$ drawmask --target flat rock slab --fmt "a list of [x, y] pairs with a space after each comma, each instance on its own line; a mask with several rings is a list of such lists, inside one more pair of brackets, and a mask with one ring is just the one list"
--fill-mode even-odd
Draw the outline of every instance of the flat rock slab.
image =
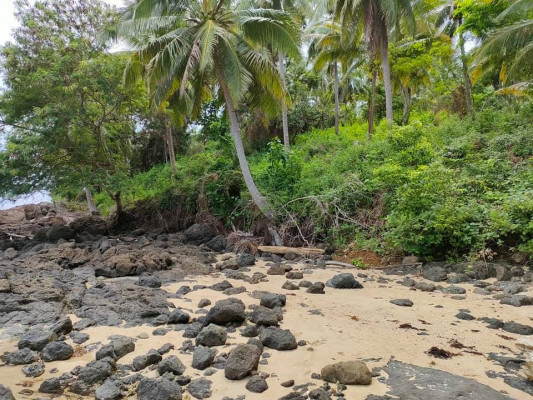
[[388, 374], [388, 378], [384, 383], [391, 387], [388, 394], [402, 399], [417, 400], [424, 400], [428, 399], [437, 400], [455, 400], [453, 399], [465, 400], [469, 399], [476, 400], [511, 400], [511, 398], [491, 388], [476, 381], [436, 369], [420, 367], [408, 364], [398, 361], [390, 361], [383, 370]]

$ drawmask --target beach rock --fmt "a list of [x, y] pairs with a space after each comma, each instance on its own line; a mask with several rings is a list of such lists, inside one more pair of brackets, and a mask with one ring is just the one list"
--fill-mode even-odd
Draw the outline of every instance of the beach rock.
[[299, 290], [300, 288], [298, 285], [292, 282], [288, 281], [287, 281], [282, 285], [282, 289], [289, 290]]
[[175, 382], [160, 378], [158, 379], [143, 378], [140, 382], [137, 388], [137, 400], [182, 400], [182, 393], [180, 385]]
[[209, 311], [206, 316], [206, 323], [211, 324], [224, 325], [228, 323], [235, 322], [239, 323], [245, 321], [246, 318], [245, 307], [244, 303], [239, 299], [233, 298], [226, 299], [217, 301], [213, 307]]
[[229, 353], [224, 373], [226, 378], [232, 380], [240, 380], [251, 374], [251, 372], [257, 370], [258, 365], [261, 353], [256, 346], [248, 344], [239, 344]]
[[285, 275], [286, 271], [284, 267], [280, 265], [274, 265], [276, 266], [272, 266], [266, 271], [267, 275]]
[[503, 330], [508, 332], [517, 334], [522, 335], [533, 335], [533, 327], [527, 325], [521, 324], [512, 321], [505, 323], [502, 327]]
[[499, 281], [508, 281], [512, 278], [511, 277], [510, 271], [508, 267], [503, 265], [496, 265], [494, 266], [496, 279]]
[[161, 354], [155, 350], [150, 350], [147, 354], [135, 357], [133, 360], [132, 365], [134, 371], [139, 371], [151, 365], [159, 363], [162, 359]]
[[57, 341], [55, 342], [51, 342], [47, 344], [44, 348], [42, 352], [42, 357], [44, 361], [48, 362], [60, 360], [66, 360], [70, 358], [74, 353], [74, 349], [68, 344], [62, 341]]
[[78, 375], [78, 381], [81, 381], [87, 385], [91, 385], [99, 382], [103, 382], [106, 378], [112, 375], [116, 368], [114, 360], [110, 358], [104, 358], [106, 359], [91, 361], [85, 366], [80, 368]]
[[277, 312], [269, 308], [262, 306], [258, 306], [254, 308], [254, 309], [250, 318], [251, 321], [258, 325], [271, 326], [277, 326], [279, 323], [278, 316]]
[[26, 348], [37, 351], [41, 351], [47, 344], [57, 339], [57, 334], [52, 331], [43, 330], [37, 329], [39, 330], [33, 329], [23, 334], [20, 340], [17, 345], [19, 349]]
[[464, 294], [466, 293], [466, 290], [464, 288], [456, 286], [450, 286], [443, 289], [443, 291], [444, 293], [457, 295]]
[[4, 363], [10, 365], [16, 365], [31, 364], [39, 359], [39, 354], [35, 351], [28, 348], [22, 348], [24, 349], [17, 350], [13, 352], [5, 354], [1, 357]]
[[342, 273], [337, 275], [336, 275], [331, 279], [326, 282], [326, 286], [339, 289], [359, 289], [364, 287], [357, 281], [352, 273]]
[[266, 380], [257, 375], [256, 376], [252, 376], [249, 380], [246, 385], [246, 389], [253, 393], [262, 393], [268, 390], [268, 385]]
[[302, 279], [303, 279], [303, 275], [302, 272], [298, 271], [290, 271], [285, 274], [285, 275], [287, 279], [297, 280]]
[[202, 329], [196, 338], [196, 346], [202, 345], [207, 347], [220, 346], [225, 344], [227, 339], [227, 334], [226, 329], [214, 324], [210, 324]]
[[43, 362], [39, 362], [34, 364], [23, 366], [22, 370], [25, 376], [34, 378], [42, 375], [45, 371], [45, 365]]
[[95, 394], [95, 400], [113, 400], [122, 398], [122, 392], [121, 387], [119, 382], [112, 380], [109, 377], [103, 384], [96, 389]]
[[475, 317], [470, 314], [462, 311], [457, 314], [456, 315], [455, 317], [462, 320], [475, 320]]
[[514, 295], [510, 296], [506, 296], [501, 299], [500, 303], [503, 304], [511, 305], [516, 307], [533, 305], [533, 296], [519, 295]]
[[414, 285], [415, 289], [425, 292], [431, 292], [435, 290], [435, 285], [431, 283], [423, 282], [418, 282]]
[[156, 276], [148, 273], [144, 273], [140, 275], [138, 279], [135, 283], [135, 285], [144, 287], [155, 288], [160, 288], [162, 283], [160, 279]]
[[322, 379], [331, 383], [338, 383], [349, 385], [370, 385], [372, 380], [372, 374], [365, 363], [361, 361], [349, 361], [345, 362], [340, 362], [328, 365], [321, 369], [321, 373]]
[[188, 323], [190, 319], [190, 315], [182, 310], [180, 309], [174, 309], [170, 314], [167, 321], [167, 324], [181, 324]]
[[411, 307], [413, 306], [413, 302], [411, 300], [407, 299], [392, 299], [394, 300], [390, 300], [389, 302], [395, 305], [405, 307]]
[[104, 236], [106, 235], [108, 231], [107, 224], [105, 220], [99, 217], [95, 216], [83, 216], [72, 221], [69, 225], [70, 228], [74, 230], [75, 233], [79, 234], [85, 232], [95, 236], [101, 235]]
[[224, 251], [227, 245], [227, 241], [224, 235], [218, 235], [206, 242], [205, 245], [210, 249], [216, 252], [220, 252]]
[[198, 245], [207, 243], [215, 237], [215, 233], [209, 226], [201, 224], [194, 224], [182, 233], [184, 243], [194, 245]]
[[240, 331], [242, 336], [245, 337], [249, 337], [249, 338], [258, 336], [259, 334], [259, 332], [256, 326], [252, 325], [247, 325]]
[[71, 332], [70, 335], [71, 340], [76, 344], [81, 344], [85, 342], [89, 339], [89, 335], [85, 333], [81, 332]]
[[200, 300], [198, 304], [198, 308], [203, 308], [212, 304], [210, 300], [208, 299], [204, 298]]
[[56, 225], [49, 230], [47, 234], [48, 240], [52, 242], [56, 242], [61, 239], [68, 241], [75, 238], [76, 233], [73, 229], [68, 226], [64, 225]]
[[203, 378], [199, 378], [201, 379], [196, 379], [191, 381], [188, 386], [187, 390], [194, 398], [199, 399], [203, 399], [210, 398], [212, 393], [211, 387], [212, 383], [211, 381]]
[[323, 389], [321, 388], [317, 388], [319, 389], [312, 390], [309, 394], [309, 399], [314, 400], [331, 400], [331, 398], [327, 392]]
[[109, 357], [113, 358], [114, 360], [118, 360], [127, 354], [133, 352], [135, 349], [135, 344], [132, 338], [127, 337], [116, 337], [111, 340], [110, 344], [104, 346], [96, 352], [96, 358], [97, 360]]
[[306, 293], [315, 294], [325, 294], [324, 288], [325, 290], [325, 284], [322, 282], [314, 282], [308, 289], [307, 287]]
[[469, 282], [473, 279], [468, 276], [468, 275], [462, 273], [458, 273], [448, 278], [447, 282], [451, 284], [455, 284]]
[[435, 282], [439, 282], [444, 281], [447, 279], [447, 274], [446, 270], [442, 267], [432, 267], [425, 269], [423, 273], [423, 277], [428, 280]]
[[44, 380], [39, 387], [39, 392], [49, 394], [62, 394], [63, 392], [60, 381], [58, 378], [50, 378], [45, 380]]
[[524, 291], [525, 290], [523, 286], [521, 284], [517, 283], [512, 283], [505, 286], [503, 292], [504, 294], [513, 295], [517, 294]]
[[[181, 375], [185, 372], [186, 368], [184, 364], [174, 355], [172, 355], [159, 362], [157, 369], [159, 374], [162, 375], [166, 373], [170, 373], [174, 375]], [[159, 355], [161, 353], [158, 351]]]
[[288, 330], [284, 330], [274, 327], [267, 327], [262, 330], [260, 335], [260, 339], [263, 345], [266, 347], [277, 350], [292, 350], [297, 348], [297, 343], [295, 338], [292, 333]]
[[312, 286], [312, 282], [311, 282], [307, 280], [302, 280], [299, 282], [299, 286], [302, 287], [308, 288]]
[[12, 393], [11, 389], [1, 384], [0, 385], [0, 399], [3, 400], [15, 400], [15, 398]]
[[203, 370], [211, 366], [216, 355], [217, 351], [213, 349], [201, 345], [196, 347], [193, 353], [192, 367], [199, 370]]
[[237, 258], [238, 266], [242, 268], [254, 265], [256, 260], [254, 255], [245, 253], [241, 254], [239, 254]]
[[72, 330], [73, 328], [73, 324], [71, 319], [67, 316], [63, 316], [51, 327], [51, 331], [58, 335], [64, 334], [65, 335], [69, 334]]
[[402, 259], [402, 266], [410, 266], [415, 265], [420, 263], [420, 259], [416, 256], [407, 256]]
[[260, 305], [271, 309], [278, 307], [282, 307], [285, 306], [286, 302], [286, 296], [282, 294], [268, 293], [261, 297], [260, 301]]

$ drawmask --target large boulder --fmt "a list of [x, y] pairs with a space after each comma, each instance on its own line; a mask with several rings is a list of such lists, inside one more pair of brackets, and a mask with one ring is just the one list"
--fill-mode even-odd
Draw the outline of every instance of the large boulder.
[[56, 332], [39, 329], [32, 329], [23, 334], [20, 340], [17, 345], [19, 349], [26, 348], [37, 351], [41, 351], [47, 344], [57, 339], [57, 335]]
[[183, 242], [189, 244], [194, 245], [198, 245], [203, 244], [208, 242], [215, 237], [215, 233], [209, 226], [201, 224], [194, 224], [182, 233], [183, 238]]
[[364, 362], [360, 361], [349, 361], [345, 362], [340, 362], [328, 365], [322, 368], [321, 375], [323, 380], [332, 383], [338, 383], [349, 385], [370, 385], [372, 380], [372, 374]]
[[283, 330], [279, 328], [273, 327], [267, 327], [261, 331], [260, 339], [263, 345], [266, 347], [277, 350], [292, 350], [297, 348], [297, 343], [295, 338], [292, 333], [288, 330]]
[[139, 371], [151, 365], [159, 363], [162, 359], [161, 355], [158, 351], [154, 350], [150, 350], [147, 354], [135, 357], [132, 363], [132, 367], [134, 371]]
[[157, 369], [159, 374], [162, 375], [168, 372], [172, 373], [174, 375], [181, 375], [185, 372], [186, 366], [174, 355], [172, 355], [159, 362]]
[[4, 354], [2, 357], [3, 362], [8, 365], [18, 365], [31, 364], [39, 359], [39, 354], [35, 351], [34, 351], [29, 348], [23, 348], [10, 353]]
[[359, 289], [364, 287], [357, 281], [352, 273], [342, 273], [337, 275], [336, 275], [331, 279], [326, 282], [326, 286], [339, 289]]
[[137, 400], [181, 400], [182, 396], [181, 387], [175, 382], [160, 378], [160, 379], [143, 378], [140, 382], [137, 388]]
[[226, 329], [214, 324], [210, 324], [202, 329], [196, 338], [196, 346], [200, 345], [208, 347], [218, 346], [225, 345], [227, 338], [227, 334]]
[[103, 384], [96, 389], [94, 396], [96, 400], [113, 400], [122, 398], [122, 392], [120, 382], [116, 381], [109, 377]]
[[99, 382], [103, 382], [107, 378], [112, 375], [116, 368], [116, 365], [113, 359], [109, 358], [104, 358], [106, 359], [91, 361], [85, 366], [81, 368], [78, 373], [78, 381], [82, 382], [87, 385], [91, 385]]
[[5, 400], [15, 400], [15, 398], [12, 393], [11, 389], [1, 384], [0, 385], [0, 399]]
[[438, 282], [445, 281], [447, 278], [447, 273], [445, 268], [436, 266], [435, 267], [431, 267], [424, 270], [423, 275], [424, 278], [431, 281]]
[[286, 302], [286, 296], [282, 294], [268, 293], [267, 293], [261, 297], [260, 301], [260, 305], [272, 309], [276, 307], [281, 307], [285, 306]]
[[99, 217], [95, 216], [85, 216], [77, 219], [73, 221], [69, 224], [70, 228], [74, 230], [75, 233], [79, 234], [85, 232], [95, 236], [100, 235], [104, 236], [108, 234], [108, 229], [107, 224], [105, 220]]
[[261, 353], [258, 347], [250, 344], [239, 344], [229, 353], [224, 372], [227, 379], [234, 380], [239, 380], [244, 378], [257, 369]]
[[230, 298], [218, 301], [209, 311], [206, 316], [206, 324], [212, 324], [223, 325], [234, 322], [240, 323], [246, 320], [245, 305], [241, 300], [234, 298]]
[[197, 346], [193, 353], [192, 367], [199, 370], [203, 370], [207, 368], [212, 364], [217, 352], [216, 350], [211, 348], [200, 345], [201, 346]]
[[262, 306], [258, 306], [254, 308], [254, 309], [250, 318], [252, 322], [258, 325], [271, 326], [275, 326], [279, 325], [278, 313], [272, 309]]
[[42, 352], [42, 357], [44, 361], [48, 362], [62, 360], [66, 360], [70, 358], [74, 353], [74, 349], [68, 344], [62, 341], [58, 341], [56, 342], [52, 342], [47, 344], [44, 348]]
[[196, 399], [203, 399], [210, 398], [212, 393], [211, 387], [212, 383], [211, 381], [203, 378], [199, 378], [194, 380], [190, 382], [187, 389], [190, 394]]
[[49, 241], [54, 242], [56, 242], [61, 239], [66, 240], [70, 240], [75, 238], [76, 234], [76, 233], [73, 229], [68, 226], [64, 225], [59, 225], [52, 227], [48, 232], [47, 236]]

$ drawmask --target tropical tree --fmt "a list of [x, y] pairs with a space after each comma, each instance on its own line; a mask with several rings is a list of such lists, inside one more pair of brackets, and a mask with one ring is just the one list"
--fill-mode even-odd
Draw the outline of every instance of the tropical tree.
[[[415, 31], [415, 20], [410, 0], [337, 0], [335, 14], [341, 21], [343, 28], [348, 34], [361, 25], [366, 43], [371, 65], [376, 65], [380, 57], [381, 61], [386, 101], [386, 118], [392, 122], [393, 118], [391, 72], [389, 57], [389, 31], [399, 27], [402, 22], [408, 28], [411, 33]], [[373, 82], [372, 86], [375, 90], [375, 82], [377, 75], [377, 70], [372, 70]]]
[[218, 96], [223, 97], [230, 122], [230, 129], [245, 184], [255, 204], [270, 219], [274, 218], [275, 211], [256, 187], [247, 162], [241, 136], [238, 112], [239, 105], [245, 101], [252, 107], [261, 107], [270, 111], [279, 109], [281, 101], [286, 94], [279, 72], [269, 56], [269, 51], [281, 52], [297, 58], [299, 54], [298, 32], [291, 17], [282, 10], [264, 9], [240, 9], [236, 3], [229, 0], [206, 0], [200, 1], [170, 0], [135, 0], [123, 13], [122, 20], [111, 33], [113, 37], [123, 39], [133, 50], [132, 62], [125, 75], [129, 81], [144, 77], [154, 104], [161, 104], [166, 101], [174, 108], [185, 110], [191, 115], [196, 115], [203, 100]]
[[476, 54], [475, 61], [479, 69], [491, 64], [495, 58], [498, 62], [499, 60], [502, 82], [507, 88], [506, 90], [511, 92], [515, 89], [522, 89], [530, 85], [533, 74], [533, 68], [530, 61], [533, 57], [533, 2], [529, 0], [517, 0], [506, 9], [497, 17], [496, 22], [502, 23], [508, 20], [518, 20], [497, 29], [491, 34], [486, 39]]
[[[309, 57], [314, 59], [313, 69], [317, 72], [323, 70], [327, 65], [333, 77], [334, 96], [335, 108], [335, 133], [339, 134], [340, 106], [340, 89], [339, 64], [344, 73], [350, 68], [355, 61], [360, 59], [360, 54], [361, 50], [358, 45], [358, 37], [354, 35], [348, 39], [343, 37], [340, 25], [336, 21], [329, 20], [313, 25], [309, 29], [310, 33], [309, 36], [312, 40], [309, 49]], [[361, 65], [358, 62], [356, 66]]]

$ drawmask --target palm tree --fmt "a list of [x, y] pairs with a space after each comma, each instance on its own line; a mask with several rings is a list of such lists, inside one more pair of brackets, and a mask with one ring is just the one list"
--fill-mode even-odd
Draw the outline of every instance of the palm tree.
[[335, 113], [335, 133], [339, 134], [340, 106], [340, 91], [339, 62], [344, 72], [346, 72], [358, 57], [360, 52], [357, 35], [352, 36], [349, 41], [342, 36], [342, 31], [340, 25], [334, 21], [326, 21], [309, 27], [310, 32], [309, 36], [312, 40], [309, 49], [309, 54], [310, 58], [314, 58], [314, 63], [313, 67], [316, 72], [323, 70], [327, 64], [333, 77], [334, 89]]
[[167, 101], [174, 107], [188, 110], [193, 116], [197, 113], [203, 100], [218, 95], [224, 99], [230, 122], [230, 129], [245, 184], [253, 200], [260, 210], [270, 219], [274, 218], [275, 212], [272, 207], [258, 190], [252, 177], [244, 152], [237, 109], [245, 97], [249, 105], [271, 110], [280, 105], [280, 101], [286, 94], [278, 71], [268, 55], [270, 50], [284, 53], [295, 57], [299, 55], [297, 30], [290, 16], [280, 10], [264, 9], [240, 9], [236, 3], [228, 0], [136, 0], [124, 11], [121, 22], [114, 29], [113, 36], [122, 39], [133, 48], [133, 59], [125, 74], [130, 80], [144, 77], [153, 100], [157, 105]]
[[[533, 18], [528, 19], [522, 19], [511, 24], [500, 28], [493, 32], [482, 45], [477, 53], [474, 61], [478, 65], [477, 70], [491, 64], [495, 58], [498, 62], [503, 61], [501, 68], [502, 83], [506, 86], [505, 90], [511, 93], [516, 89], [520, 93], [522, 88], [529, 86], [531, 82], [521, 80], [530, 78], [533, 74], [533, 69], [531, 66], [531, 60], [533, 57]], [[498, 16], [496, 22], [503, 22], [507, 17], [530, 16], [533, 11], [533, 2], [530, 0], [517, 0]]]
[[[357, 26], [362, 25], [371, 65], [375, 65], [380, 56], [383, 70], [383, 81], [385, 89], [386, 105], [386, 118], [392, 122], [393, 118], [391, 74], [388, 49], [389, 41], [389, 30], [398, 27], [403, 20], [412, 33], [415, 28], [415, 22], [410, 0], [337, 0], [335, 14], [340, 19], [344, 29], [351, 31]], [[373, 82], [372, 86], [374, 89], [377, 76], [377, 72], [374, 68], [372, 72]]]
[[466, 101], [467, 110], [469, 114], [473, 114], [474, 110], [473, 104], [472, 87], [468, 66], [468, 60], [465, 48], [465, 40], [463, 31], [461, 27], [463, 20], [461, 14], [456, 12], [457, 6], [456, 0], [449, 0], [449, 3], [441, 7], [437, 21], [437, 23], [440, 27], [438, 34], [445, 33], [451, 38], [458, 36], [458, 45], [460, 53], [461, 66], [463, 77]]

